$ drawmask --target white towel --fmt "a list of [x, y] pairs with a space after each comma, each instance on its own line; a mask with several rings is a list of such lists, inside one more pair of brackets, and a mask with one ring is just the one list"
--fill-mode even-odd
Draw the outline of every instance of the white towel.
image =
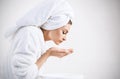
[[30, 26], [32, 25], [37, 27], [41, 27], [47, 30], [53, 30], [61, 27], [67, 24], [69, 20], [73, 20], [73, 10], [72, 8], [67, 1], [63, 0], [45, 0], [40, 4], [39, 4], [34, 8], [28, 12], [28, 13], [19, 20], [16, 23], [16, 27], [12, 28], [12, 29], [8, 34], [7, 36], [9, 36], [13, 34], [20, 28], [24, 26]]

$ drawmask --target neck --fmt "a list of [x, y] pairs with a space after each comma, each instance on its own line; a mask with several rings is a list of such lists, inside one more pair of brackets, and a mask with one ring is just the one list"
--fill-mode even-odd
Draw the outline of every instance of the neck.
[[42, 29], [41, 29], [43, 33], [44, 39], [45, 41], [49, 41], [50, 40], [49, 35], [49, 31]]

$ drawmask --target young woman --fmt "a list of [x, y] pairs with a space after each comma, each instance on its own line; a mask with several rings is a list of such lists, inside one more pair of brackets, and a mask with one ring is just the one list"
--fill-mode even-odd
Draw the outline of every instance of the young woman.
[[73, 15], [72, 9], [68, 3], [64, 0], [44, 0], [42, 4], [40, 6], [40, 4], [29, 12], [15, 24], [18, 25], [14, 28], [14, 30], [9, 34], [13, 36], [12, 40], [11, 51], [9, 58], [9, 60], [6, 69], [7, 79], [36, 79], [38, 75], [38, 72], [43, 64], [48, 58], [48, 57], [53, 56], [60, 57], [60, 58], [72, 53], [74, 51], [70, 48], [71, 49], [65, 49], [54, 47], [49, 48], [49, 49], [44, 51], [44, 47], [45, 41], [47, 41], [52, 40], [55, 44], [59, 45], [61, 43], [66, 40], [66, 36], [70, 29], [71, 28]]

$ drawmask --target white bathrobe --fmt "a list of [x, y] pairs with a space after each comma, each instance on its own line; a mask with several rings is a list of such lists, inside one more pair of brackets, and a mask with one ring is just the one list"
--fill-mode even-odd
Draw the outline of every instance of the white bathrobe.
[[6, 68], [9, 69], [6, 72], [6, 79], [36, 79], [36, 78], [38, 74], [38, 68], [35, 63], [36, 63], [36, 61], [44, 52], [44, 42], [45, 44], [42, 31], [38, 28], [33, 26], [25, 26], [27, 27], [22, 27], [22, 28], [18, 30], [13, 39], [12, 43], [11, 52], [10, 51], [11, 55], [9, 57]]

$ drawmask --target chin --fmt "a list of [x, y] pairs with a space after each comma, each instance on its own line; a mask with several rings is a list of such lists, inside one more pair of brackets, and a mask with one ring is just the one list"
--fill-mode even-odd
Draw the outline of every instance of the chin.
[[59, 42], [55, 42], [56, 45], [59, 45], [61, 43]]
[[61, 43], [56, 43], [54, 44], [59, 45]]

